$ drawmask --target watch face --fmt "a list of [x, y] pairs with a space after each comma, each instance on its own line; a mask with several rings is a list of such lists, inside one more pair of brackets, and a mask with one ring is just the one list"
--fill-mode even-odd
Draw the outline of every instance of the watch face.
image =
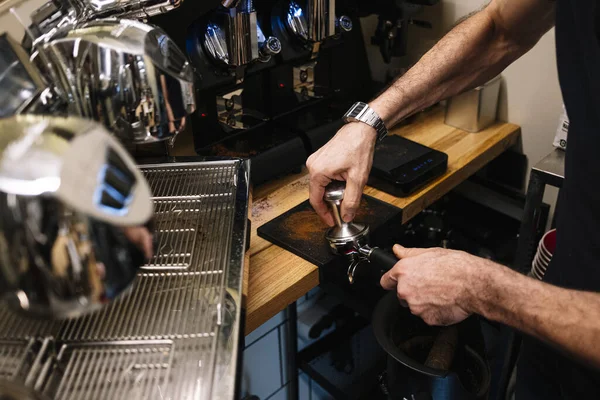
[[384, 123], [375, 111], [369, 108], [369, 106], [365, 103], [357, 102], [346, 113], [343, 118], [344, 122], [362, 122], [374, 128], [377, 132], [377, 136], [379, 140], [383, 139], [388, 133]]

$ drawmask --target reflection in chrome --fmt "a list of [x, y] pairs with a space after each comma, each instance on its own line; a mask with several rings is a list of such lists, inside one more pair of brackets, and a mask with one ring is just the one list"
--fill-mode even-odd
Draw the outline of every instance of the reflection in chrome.
[[53, 39], [46, 46], [48, 56], [52, 62], [53, 73], [59, 77], [61, 89], [67, 94], [71, 114], [87, 117], [101, 122], [126, 143], [148, 143], [172, 139], [185, 128], [188, 114], [195, 110], [194, 91], [193, 87], [194, 75], [185, 55], [161, 29], [135, 21], [110, 19], [90, 22], [67, 32], [64, 36]]
[[168, 12], [180, 6], [184, 0], [71, 0], [71, 2], [78, 9], [79, 17], [85, 20], [113, 17], [139, 19], [161, 14]]
[[[207, 25], [204, 37], [204, 47], [213, 60], [221, 64], [230, 65], [230, 60], [228, 42], [227, 32], [216, 23], [210, 21]], [[270, 61], [272, 55], [277, 54], [281, 51], [281, 43], [278, 38], [272, 36], [266, 37], [258, 24], [256, 24], [256, 36], [258, 47], [258, 57], [254, 56], [253, 52], [243, 54], [252, 54], [252, 58], [248, 60], [245, 55], [243, 60], [238, 62], [250, 63], [257, 60], [262, 62], [266, 62]]]
[[138, 270], [152, 254], [152, 235], [146, 226], [152, 215], [152, 204], [148, 185], [131, 158], [119, 143], [100, 125], [91, 121], [74, 118], [49, 118], [28, 114], [0, 120], [0, 246], [0, 291], [9, 305], [17, 311], [45, 318], [61, 318], [77, 316], [97, 309], [114, 299], [130, 287]]
[[227, 45], [229, 57], [229, 64], [233, 66], [239, 66], [246, 65], [259, 58], [257, 30], [257, 18], [255, 9], [254, 9], [252, 0], [242, 0], [236, 9], [231, 10], [226, 16], [225, 26]]
[[303, 9], [294, 1], [290, 1], [287, 17], [287, 25], [289, 30], [295, 35], [299, 38], [305, 41], [309, 41], [308, 26], [307, 21]]
[[206, 30], [205, 35], [204, 45], [206, 49], [209, 53], [212, 58], [217, 61], [225, 64], [229, 64], [229, 56], [227, 48], [227, 43], [224, 30], [218, 25], [214, 23], [209, 23]]
[[239, 5], [240, 0], [222, 0], [222, 5], [227, 8], [232, 8], [237, 7], [238, 3]]
[[307, 0], [304, 10], [296, 1], [291, 0], [289, 4], [286, 20], [287, 28], [291, 33], [302, 41], [308, 43], [313, 43], [320, 42], [339, 33], [351, 31], [353, 26], [352, 21], [348, 16], [342, 16], [338, 19], [335, 15], [335, 0]]
[[25, 111], [36, 99], [43, 91], [45, 87], [41, 76], [35, 67], [31, 63], [25, 50], [6, 33], [0, 34], [0, 92], [3, 94], [0, 97], [0, 118], [4, 118]]

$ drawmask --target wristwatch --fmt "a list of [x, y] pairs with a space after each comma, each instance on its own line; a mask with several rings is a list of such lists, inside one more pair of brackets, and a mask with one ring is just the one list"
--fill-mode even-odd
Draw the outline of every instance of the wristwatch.
[[388, 131], [383, 121], [376, 112], [363, 102], [357, 102], [349, 109], [343, 117], [344, 122], [348, 123], [351, 122], [362, 122], [374, 128], [377, 133], [377, 139], [381, 140], [388, 135]]

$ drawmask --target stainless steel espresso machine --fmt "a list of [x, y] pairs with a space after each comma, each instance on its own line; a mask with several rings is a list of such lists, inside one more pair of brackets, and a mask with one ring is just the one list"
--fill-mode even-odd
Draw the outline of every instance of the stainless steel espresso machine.
[[[404, 1], [380, 0], [368, 3], [352, 0], [225, 0], [201, 15], [186, 11], [187, 3], [171, 13], [150, 18], [151, 22], [163, 28], [181, 48], [185, 49], [195, 73], [197, 111], [190, 116], [195, 151], [204, 156], [228, 156], [251, 158], [253, 167], [252, 181], [259, 183], [301, 168], [309, 155], [328, 141], [342, 125], [341, 116], [356, 99], [370, 99], [381, 87], [372, 81], [360, 20], [362, 16], [394, 10], [394, 15], [405, 20], [404, 24], [394, 21], [400, 31], [389, 28], [386, 35], [398, 38], [391, 46], [403, 43], [409, 18], [399, 10]], [[387, 38], [382, 46], [390, 45]]]
[[9, 1], [6, 10], [26, 30], [24, 36], [8, 32], [0, 36], [0, 88], [5, 95], [0, 102], [0, 393], [2, 399], [105, 399], [235, 399], [243, 320], [241, 305], [249, 189], [249, 162], [238, 159], [208, 161], [197, 158], [136, 165], [133, 158], [142, 147], [160, 145], [164, 156], [177, 135], [190, 125], [189, 116], [195, 109], [194, 72], [185, 54], [161, 28], [136, 20], [175, 9], [182, 2], [162, 1], [56, 1], [50, 1], [33, 10], [17, 1]]
[[[104, 0], [51, 0], [33, 8], [20, 5], [29, 0], [7, 0], [0, 13], [13, 16], [26, 33], [0, 35], [0, 177], [0, 294], [0, 381], [0, 398], [43, 397], [85, 399], [232, 399], [237, 392], [242, 323], [241, 288], [246, 237], [250, 159], [253, 182], [259, 183], [302, 167], [308, 155], [325, 143], [341, 125], [340, 117], [354, 100], [370, 98], [379, 87], [373, 87], [358, 17], [373, 12], [354, 0]], [[193, 134], [195, 152], [212, 160], [168, 157], [174, 140], [185, 131]], [[161, 163], [139, 162], [148, 153], [161, 156]]]
[[[349, 104], [350, 93], [369, 86], [357, 84], [362, 78], [370, 80], [360, 29], [353, 31], [353, 18], [345, 13], [345, 7], [331, 0], [276, 0], [261, 1], [242, 0], [223, 2], [211, 11], [201, 16], [184, 13], [185, 5], [172, 14], [151, 18], [152, 22], [162, 27], [180, 46], [185, 48], [196, 74], [196, 97], [197, 111], [191, 115], [195, 149], [200, 155], [244, 157], [251, 159], [253, 168], [252, 181], [258, 183], [300, 168], [310, 153], [328, 140], [340, 126], [339, 119]], [[345, 73], [346, 79], [339, 74], [346, 69], [343, 65], [355, 65], [356, 71]]]

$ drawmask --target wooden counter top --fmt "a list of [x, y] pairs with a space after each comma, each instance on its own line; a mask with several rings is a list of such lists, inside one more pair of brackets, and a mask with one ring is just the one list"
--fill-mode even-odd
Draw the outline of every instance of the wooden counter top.
[[[288, 176], [284, 178], [258, 186], [254, 189], [253, 196], [250, 256], [250, 265], [246, 309], [246, 334], [251, 332], [300, 297], [319, 284], [318, 268], [307, 261], [257, 236], [257, 228], [295, 206], [308, 199], [308, 176], [305, 168], [301, 173]], [[443, 110], [439, 107], [419, 116], [415, 122], [392, 131], [392, 133], [444, 152], [449, 156], [447, 173], [408, 198], [398, 198], [370, 187], [366, 188], [364, 193], [404, 209], [402, 221], [406, 222], [473, 174], [508, 148], [517, 143], [521, 131], [517, 125], [506, 123], [498, 123], [480, 133], [472, 134], [443, 124]]]

